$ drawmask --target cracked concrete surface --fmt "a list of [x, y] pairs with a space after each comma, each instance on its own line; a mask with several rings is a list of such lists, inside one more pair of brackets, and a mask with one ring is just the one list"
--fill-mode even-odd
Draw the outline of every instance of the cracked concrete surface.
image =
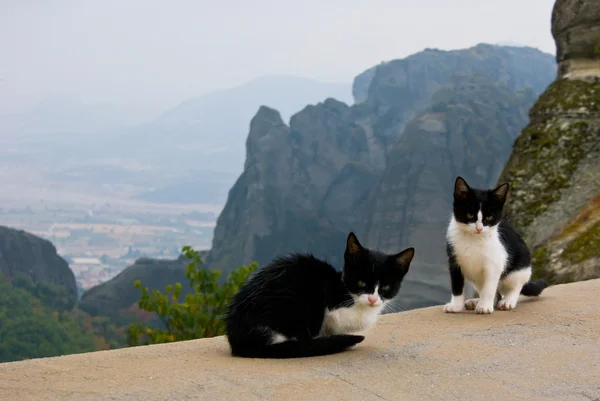
[[539, 299], [522, 298], [516, 310], [509, 312], [497, 311], [488, 316], [471, 313], [444, 314], [440, 306], [383, 316], [374, 332], [354, 350], [332, 356], [289, 360], [256, 360], [231, 358], [224, 337], [209, 339], [0, 364], [0, 400], [307, 400], [311, 401], [352, 400], [600, 400], [600, 279], [548, 288]]

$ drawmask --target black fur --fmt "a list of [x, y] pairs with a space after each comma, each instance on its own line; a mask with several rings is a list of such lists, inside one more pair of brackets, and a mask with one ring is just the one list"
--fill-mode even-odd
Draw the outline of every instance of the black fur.
[[[337, 335], [325, 337], [318, 337], [322, 328], [326, 309], [332, 310], [352, 306], [354, 302], [351, 294], [358, 294], [372, 290], [377, 283], [380, 287], [379, 292], [380, 298], [391, 299], [396, 295], [415, 251], [410, 248], [396, 255], [388, 255], [362, 247], [354, 234], [350, 233], [348, 237], [343, 272], [337, 272], [332, 265], [309, 254], [294, 254], [276, 259], [252, 275], [233, 298], [228, 307], [225, 319], [227, 338], [234, 356], [257, 358], [291, 358], [324, 355], [340, 352], [362, 341], [365, 337], [356, 335]], [[281, 334], [290, 340], [272, 345], [272, 333]]]
[[245, 346], [242, 350], [232, 351], [232, 355], [249, 358], [269, 358], [278, 359], [307, 357], [322, 356], [341, 352], [354, 345], [363, 341], [365, 336], [353, 335], [332, 335], [334, 336], [318, 337], [313, 339], [301, 341], [287, 341], [266, 346], [258, 346], [255, 348]]
[[526, 244], [522, 238], [504, 219], [500, 221], [498, 230], [500, 237], [500, 239], [509, 256], [507, 265], [501, 277], [501, 279], [510, 273], [514, 272], [527, 267], [531, 266], [531, 254]]
[[449, 268], [451, 279], [451, 288], [453, 296], [458, 296], [462, 295], [464, 288], [465, 281], [464, 276], [461, 269], [456, 260], [452, 246], [448, 241], [446, 247], [447, 252], [449, 261]]
[[[453, 215], [458, 222], [467, 224], [476, 222], [478, 213], [481, 206], [483, 226], [490, 226], [498, 225], [500, 239], [509, 256], [507, 264], [501, 276], [501, 280], [509, 274], [531, 266], [531, 254], [526, 244], [522, 238], [503, 217], [503, 208], [508, 194], [509, 184], [505, 183], [493, 189], [483, 189], [471, 188], [461, 176], [456, 178], [455, 185], [453, 207]], [[453, 295], [461, 295], [464, 287], [464, 278], [456, 261], [452, 245], [448, 241], [446, 244]], [[546, 282], [540, 280], [526, 283], [520, 293], [526, 296], [539, 296], [544, 288], [548, 286]]]
[[521, 290], [521, 294], [525, 296], [539, 296], [544, 289], [548, 287], [548, 283], [543, 280], [534, 280], [536, 281], [531, 281], [525, 284]]

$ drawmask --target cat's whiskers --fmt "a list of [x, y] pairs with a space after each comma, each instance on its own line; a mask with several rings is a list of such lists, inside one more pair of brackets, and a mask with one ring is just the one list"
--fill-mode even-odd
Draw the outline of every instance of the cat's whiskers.
[[349, 300], [345, 300], [334, 307], [336, 308], [334, 309], [340, 308], [352, 306], [355, 303], [353, 299], [347, 299]]
[[385, 304], [380, 314], [388, 313], [393, 313], [398, 312], [394, 309], [398, 309], [401, 311], [406, 311], [403, 309], [398, 307], [394, 307], [391, 302], [389, 302]]

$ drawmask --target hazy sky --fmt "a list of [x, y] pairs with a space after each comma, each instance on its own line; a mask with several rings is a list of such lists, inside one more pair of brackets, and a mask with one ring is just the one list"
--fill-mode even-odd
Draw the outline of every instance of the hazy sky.
[[87, 102], [109, 102], [128, 110], [157, 113], [186, 99], [213, 90], [234, 86], [262, 75], [273, 74], [297, 75], [338, 82], [350, 81], [361, 71], [384, 60], [404, 57], [428, 47], [451, 49], [466, 47], [482, 42], [511, 41], [537, 47], [554, 55], [555, 47], [550, 32], [550, 20], [553, 0], [226, 0], [0, 0], [0, 113], [16, 112], [50, 96], [65, 95]]

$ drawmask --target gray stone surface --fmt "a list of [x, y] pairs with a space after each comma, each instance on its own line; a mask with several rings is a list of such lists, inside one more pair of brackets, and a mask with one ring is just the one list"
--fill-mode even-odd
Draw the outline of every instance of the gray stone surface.
[[547, 288], [540, 298], [522, 300], [513, 312], [498, 311], [485, 316], [472, 313], [444, 314], [439, 306], [383, 316], [374, 331], [353, 350], [330, 356], [289, 360], [264, 360], [232, 358], [224, 337], [0, 364], [0, 398], [4, 400], [52, 401], [147, 400], [303, 400], [335, 401], [426, 400], [595, 400], [600, 398], [600, 279]]
[[[557, 60], [560, 64], [560, 76], [567, 74], [572, 70], [577, 70], [588, 61], [600, 61], [600, 2], [596, 0], [557, 0], [554, 7], [552, 17], [552, 33], [555, 39], [557, 47]], [[596, 77], [600, 77], [600, 71], [596, 71]]]

